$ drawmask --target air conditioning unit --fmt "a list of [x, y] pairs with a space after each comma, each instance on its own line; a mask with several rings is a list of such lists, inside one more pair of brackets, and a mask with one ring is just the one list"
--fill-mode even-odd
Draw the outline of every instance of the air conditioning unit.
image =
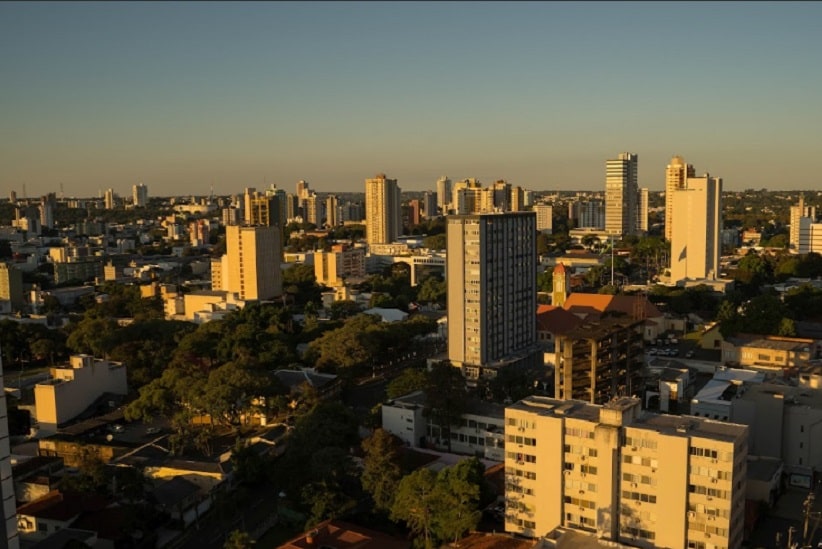
[[585, 455], [581, 455], [580, 459], [581, 461], [585, 461], [586, 460], [586, 456]]
[[636, 484], [635, 482], [631, 484], [632, 489], [633, 488], [637, 488], [637, 482]]
[[696, 514], [694, 511], [689, 511], [687, 516], [689, 517], [687, 518], [695, 518]]
[[715, 484], [717, 483], [717, 479], [716, 478], [712, 478], [711, 481], [714, 485]]

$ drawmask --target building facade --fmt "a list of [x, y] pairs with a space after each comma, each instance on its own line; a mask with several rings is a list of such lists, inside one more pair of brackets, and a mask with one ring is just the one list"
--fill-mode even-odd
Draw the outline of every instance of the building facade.
[[142, 183], [132, 186], [132, 199], [134, 207], [146, 207], [148, 204], [148, 190], [147, 186]]
[[688, 416], [669, 416], [641, 412], [639, 399], [624, 397], [599, 405], [532, 396], [506, 408], [506, 531], [530, 537], [540, 537], [560, 526], [595, 535], [602, 539], [638, 547], [717, 548], [727, 549], [741, 547], [744, 521], [748, 427]]
[[10, 263], [4, 262], [0, 262], [0, 301], [9, 301], [11, 310], [16, 311], [21, 310], [24, 305], [24, 297], [22, 272], [15, 267]]
[[570, 331], [556, 336], [555, 397], [561, 399], [573, 399], [601, 405], [616, 397], [629, 396], [641, 390], [641, 370], [644, 364], [643, 321], [625, 315], [620, 317], [609, 317], [586, 321]]
[[10, 549], [19, 549], [20, 545], [17, 527], [16, 502], [12, 472], [10, 445], [10, 435], [8, 421], [7, 407], [2, 364], [2, 352], [0, 348], [0, 506], [2, 506], [2, 513], [0, 513], [0, 540]]
[[401, 224], [401, 191], [396, 179], [387, 179], [385, 174], [379, 174], [374, 178], [365, 180], [366, 221], [366, 239], [368, 244], [384, 244], [394, 242], [400, 234]]
[[705, 174], [701, 177], [687, 179], [685, 188], [674, 190], [673, 201], [674, 216], [671, 237], [671, 280], [676, 282], [688, 279], [714, 279], [718, 278], [721, 249], [720, 230], [722, 226], [722, 208], [721, 203], [722, 179]]
[[548, 234], [552, 234], [552, 223], [553, 207], [548, 204], [538, 204], [533, 206], [533, 210], [536, 214], [536, 226], [537, 230]]
[[494, 368], [533, 352], [536, 346], [536, 215], [532, 212], [518, 212], [455, 216], [447, 217], [447, 242], [448, 252], [446, 261], [448, 292], [448, 357], [452, 364], [463, 368], [463, 373], [471, 380], [483, 375], [491, 375]]
[[682, 156], [673, 156], [669, 164], [666, 168], [665, 177], [665, 236], [666, 240], [670, 241], [672, 237], [673, 220], [675, 215], [673, 201], [674, 191], [686, 188], [687, 178], [695, 177], [694, 166], [686, 163]]
[[608, 233], [617, 236], [637, 233], [638, 205], [638, 154], [623, 152], [615, 159], [606, 160], [605, 209], [605, 228]]
[[279, 226], [226, 226], [226, 261], [223, 262], [219, 289], [239, 294], [240, 300], [268, 300], [282, 295], [282, 279], [281, 264], [282, 250]]

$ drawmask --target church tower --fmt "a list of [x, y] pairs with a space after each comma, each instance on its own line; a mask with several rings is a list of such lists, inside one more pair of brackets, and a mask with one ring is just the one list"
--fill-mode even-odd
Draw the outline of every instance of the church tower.
[[552, 284], [553, 288], [552, 293], [552, 305], [558, 307], [563, 307], [567, 296], [570, 285], [570, 274], [561, 262], [555, 266], [553, 271]]

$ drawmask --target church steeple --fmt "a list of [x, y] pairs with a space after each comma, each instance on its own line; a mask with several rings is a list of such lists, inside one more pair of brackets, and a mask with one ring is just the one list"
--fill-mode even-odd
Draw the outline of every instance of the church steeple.
[[567, 296], [570, 285], [570, 273], [566, 269], [562, 263], [558, 263], [553, 270], [552, 283], [552, 305], [559, 307], [563, 307]]

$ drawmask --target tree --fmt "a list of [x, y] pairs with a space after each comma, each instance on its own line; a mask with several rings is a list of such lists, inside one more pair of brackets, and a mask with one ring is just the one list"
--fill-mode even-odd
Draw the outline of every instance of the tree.
[[417, 296], [418, 301], [425, 303], [437, 303], [441, 305], [444, 305], [446, 301], [447, 283], [437, 277], [432, 276], [423, 280], [418, 289]]
[[438, 234], [436, 235], [429, 236], [423, 239], [423, 247], [424, 247], [430, 250], [445, 250], [447, 242], [445, 234]]
[[362, 442], [362, 448], [364, 452], [363, 469], [361, 476], [362, 488], [371, 495], [376, 509], [382, 511], [390, 511], [398, 484], [402, 476], [398, 461], [397, 451], [401, 442], [393, 435], [380, 428]]
[[435, 518], [440, 494], [436, 489], [437, 476], [430, 469], [422, 468], [406, 476], [400, 481], [391, 511], [391, 520], [403, 520], [414, 535], [421, 539], [426, 549], [434, 546], [434, 539]]
[[484, 483], [483, 473], [484, 468], [477, 458], [467, 459], [452, 467], [443, 469], [438, 476], [437, 488], [441, 496], [438, 515], [435, 521], [435, 531], [441, 539], [453, 539], [455, 543], [467, 532], [475, 528], [479, 522], [481, 517], [479, 507], [481, 487]]
[[255, 542], [247, 532], [239, 530], [233, 530], [228, 536], [224, 544], [224, 549], [250, 549], [255, 546]]
[[341, 301], [336, 301], [331, 304], [329, 315], [332, 320], [339, 320], [348, 318], [354, 316], [362, 311], [362, 308], [355, 302], [351, 300], [339, 300]]
[[425, 370], [414, 368], [406, 368], [401, 372], [399, 376], [393, 379], [388, 385], [386, 389], [386, 394], [389, 399], [394, 399], [425, 388], [427, 384], [427, 374]]
[[459, 368], [453, 367], [449, 362], [445, 361], [433, 365], [428, 375], [428, 382], [425, 389], [427, 398], [424, 413], [438, 425], [442, 431], [442, 436], [446, 439], [449, 452], [451, 451], [451, 444], [450, 427], [456, 424], [465, 410], [466, 400], [465, 381]]

